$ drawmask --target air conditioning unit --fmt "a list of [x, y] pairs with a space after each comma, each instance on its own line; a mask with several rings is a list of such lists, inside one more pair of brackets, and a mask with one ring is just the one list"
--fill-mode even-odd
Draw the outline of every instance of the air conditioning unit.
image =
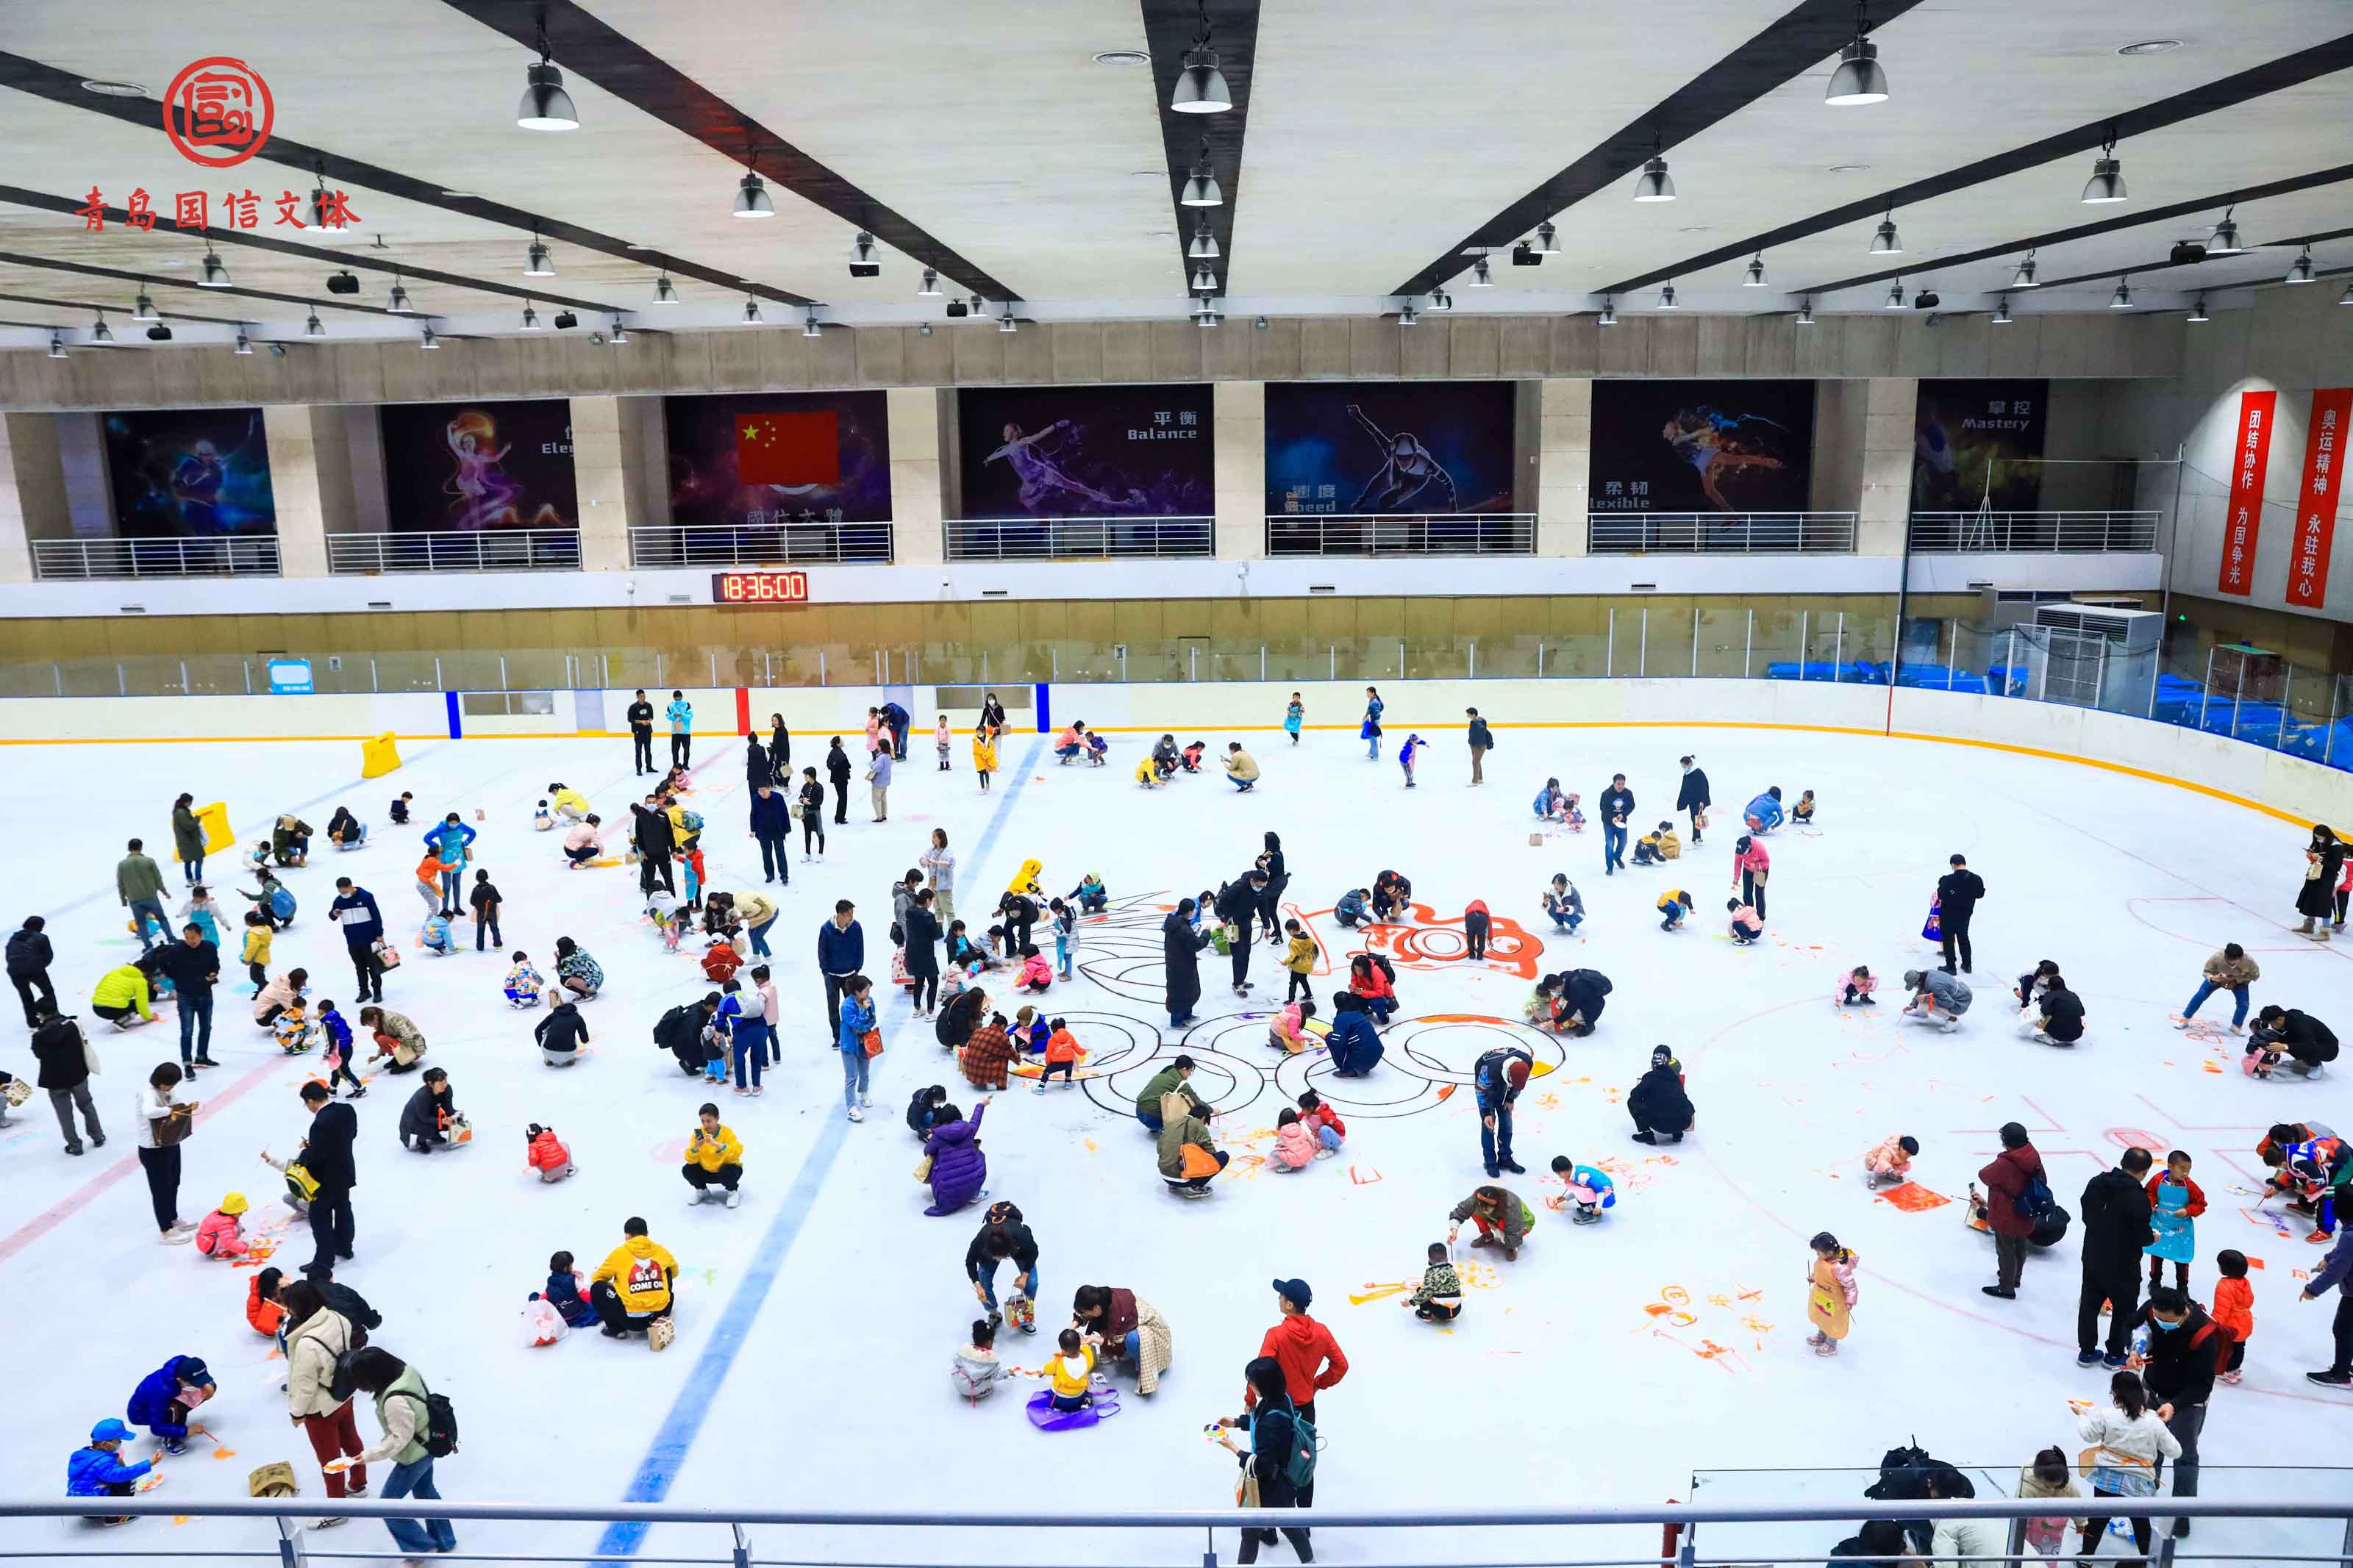
[[2021, 641], [2031, 637], [2026, 697], [2143, 717], [2150, 711], [2165, 620], [2161, 613], [2073, 602], [2037, 605], [2032, 619], [2019, 630]]

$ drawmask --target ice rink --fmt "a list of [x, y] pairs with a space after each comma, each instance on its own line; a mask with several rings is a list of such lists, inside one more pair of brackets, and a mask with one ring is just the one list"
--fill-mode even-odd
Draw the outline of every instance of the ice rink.
[[[2165, 784], [1998, 750], [1828, 734], [1649, 726], [1501, 731], [1484, 787], [1471, 789], [1459, 730], [1428, 752], [1419, 788], [1347, 731], [1246, 734], [1265, 781], [1247, 796], [1213, 774], [1140, 792], [1129, 773], [1149, 736], [1114, 736], [1111, 766], [1058, 766], [1043, 736], [1009, 736], [994, 793], [980, 793], [960, 733], [950, 773], [919, 730], [878, 826], [860, 784], [820, 865], [796, 860], [773, 936], [785, 1033], [765, 1095], [716, 1096], [748, 1152], [741, 1208], [691, 1207], [677, 1166], [704, 1099], [649, 1040], [659, 1013], [709, 989], [688, 952], [666, 956], [643, 918], [633, 868], [564, 869], [554, 838], [529, 826], [546, 783], [586, 795], [617, 846], [633, 791], [626, 739], [409, 743], [397, 773], [363, 784], [351, 742], [16, 747], [0, 800], [15, 826], [13, 917], [41, 913], [58, 949], [56, 977], [100, 1048], [104, 1152], [62, 1154], [45, 1097], [0, 1131], [0, 1276], [16, 1306], [0, 1491], [61, 1495], [65, 1457], [175, 1353], [202, 1356], [220, 1380], [215, 1441], [164, 1468], [164, 1498], [244, 1497], [248, 1470], [277, 1458], [320, 1496], [317, 1468], [279, 1393], [274, 1347], [243, 1316], [249, 1270], [158, 1245], [132, 1152], [132, 1100], [153, 1063], [177, 1056], [170, 1011], [125, 1037], [89, 1013], [97, 976], [136, 949], [111, 876], [126, 837], [168, 855], [173, 797], [227, 800], [247, 843], [282, 808], [322, 827], [348, 804], [372, 831], [349, 856], [321, 841], [287, 877], [301, 905], [272, 969], [303, 965], [349, 1015], [332, 880], [350, 873], [374, 891], [396, 932], [413, 936], [418, 834], [447, 809], [480, 816], [478, 859], [506, 897], [503, 937], [545, 966], [569, 934], [602, 963], [607, 988], [586, 1008], [594, 1058], [568, 1073], [544, 1068], [500, 989], [504, 954], [407, 952], [385, 1005], [407, 1013], [472, 1120], [474, 1145], [425, 1159], [393, 1131], [413, 1079], [376, 1077], [360, 1111], [356, 1257], [339, 1275], [385, 1314], [374, 1341], [411, 1362], [457, 1405], [462, 1447], [437, 1468], [447, 1496], [597, 1505], [1182, 1510], [1231, 1501], [1232, 1463], [1202, 1426], [1240, 1408], [1242, 1367], [1276, 1316], [1271, 1278], [1301, 1276], [1351, 1362], [1321, 1401], [1319, 1508], [1647, 1503], [1691, 1497], [1694, 1473], [1872, 1466], [1912, 1436], [2010, 1490], [2032, 1454], [2080, 1446], [2068, 1400], [2104, 1397], [2107, 1373], [2073, 1363], [2077, 1235], [2029, 1259], [2020, 1300], [1980, 1296], [1991, 1243], [1963, 1226], [1963, 1196], [2014, 1118], [2031, 1128], [2063, 1205], [2125, 1145], [2189, 1152], [2212, 1208], [2200, 1222], [2192, 1292], [2211, 1300], [2215, 1252], [2250, 1255], [2257, 1323], [2242, 1386], [2218, 1389], [2204, 1438], [2208, 1495], [2341, 1495], [2341, 1484], [2295, 1472], [2231, 1472], [2336, 1453], [2348, 1401], [2306, 1383], [2327, 1361], [2330, 1303], [2298, 1303], [2324, 1249], [2259, 1205], [2253, 1145], [2270, 1122], [2316, 1115], [2342, 1128], [2334, 1084], [2240, 1075], [2225, 994], [2179, 1034], [2172, 1024], [2214, 948], [2243, 942], [2276, 1001], [2344, 1031], [2348, 954], [2288, 930], [2305, 833], [2273, 817]], [[890, 885], [944, 827], [958, 856], [959, 913], [991, 904], [1025, 858], [1050, 894], [1099, 871], [1113, 913], [1082, 927], [1082, 973], [1042, 1005], [1095, 1053], [1079, 1089], [1033, 1093], [1018, 1078], [984, 1125], [985, 1204], [928, 1219], [902, 1120], [910, 1093], [931, 1082], [969, 1110], [977, 1092], [892, 992], [872, 1110], [844, 1120], [814, 933], [836, 899], [859, 901], [871, 973], [886, 974]], [[1411, 929], [1388, 929], [1401, 1002], [1369, 1079], [1330, 1082], [1321, 1058], [1277, 1063], [1263, 1034], [1281, 950], [1260, 946], [1239, 999], [1206, 952], [1201, 1022], [1172, 1034], [1160, 1004], [1160, 907], [1240, 876], [1280, 833], [1303, 918], [1325, 947], [1315, 993], [1366, 942], [1328, 911], [1343, 891], [1395, 868], [1422, 906]], [[1176, 1357], [1158, 1392], [1090, 1431], [1048, 1436], [1024, 1421], [1021, 1382], [977, 1409], [950, 1390], [947, 1367], [977, 1308], [961, 1266], [981, 1207], [999, 1198], [1023, 1209], [1041, 1244], [1040, 1337], [1000, 1336], [1003, 1359], [1034, 1368], [1082, 1283], [1132, 1289], [1166, 1318]], [[252, 1024], [228, 953], [182, 1217], [195, 1220], [233, 1189], [253, 1200], [251, 1226], [290, 1269], [310, 1257], [258, 1152], [294, 1147], [308, 1116], [295, 1096], [315, 1058], [287, 1059]], [[1512, 1034], [1530, 1039], [1543, 1074], [1519, 1104], [1517, 1178], [1538, 1234], [1514, 1263], [1469, 1249], [1468, 1310], [1450, 1329], [1399, 1309], [1450, 1210], [1483, 1179], [1466, 1069]], [[661, 1355], [592, 1331], [532, 1350], [517, 1339], [523, 1302], [558, 1247], [588, 1269], [642, 1214], [681, 1266], [677, 1343]], [[1672, 815], [1678, 756], [1695, 752], [1713, 780], [1718, 823], [1683, 859], [1604, 877], [1599, 828], [1530, 842], [1529, 799], [1548, 773], [1594, 805], [1623, 771], [1641, 826]], [[1129, 1108], [1147, 1065], [1182, 1049], [1201, 1061], [1233, 1166], [1201, 1202], [1166, 1194]], [[1905, 1026], [1903, 969], [1933, 962], [1918, 932], [1947, 856], [1965, 851], [1989, 888], [1976, 924], [1976, 1005], [1957, 1033]], [[1738, 803], [1775, 784], [1821, 802], [1819, 829], [1769, 838], [1767, 940], [1752, 951], [1720, 935]], [[741, 741], [697, 741], [712, 887], [757, 885]], [[1824, 1360], [1806, 1349], [1808, 1237], [1831, 1230], [1860, 1254], [1860, 1303], [1844, 1349]], [[1686, 1067], [1697, 1131], [1680, 1146], [1631, 1142], [1623, 1100], [1655, 1044]], [[1279, 1109], [1312, 1082], [1348, 1120], [1340, 1156], [1292, 1176], [1261, 1167]], [[1535, 1037], [1518, 1010], [1538, 973], [1598, 968], [1615, 983], [1598, 1033]], [[2010, 987], [2042, 958], [2055, 958], [2089, 1014], [2073, 1051], [2019, 1038]], [[1712, 1479], [1698, 1501], [1820, 1500], [1865, 1518], [1864, 1473]], [[1546, 1166], [1556, 1152], [1606, 1164], [1622, 1201], [1604, 1225], [1572, 1228]], [[1902, 1204], [1866, 1190], [1860, 1155], [1890, 1133], [1917, 1136], [1919, 1190]], [[261, 1526], [141, 1521], [106, 1539], [116, 1551], [158, 1539], [268, 1549]], [[598, 1542], [578, 1530], [470, 1528], [460, 1550], [572, 1550]], [[522, 1128], [537, 1121], [571, 1142], [580, 1173], [551, 1188], [526, 1170]], [[1063, 1543], [1072, 1563], [1199, 1552], [1198, 1534]], [[1574, 938], [1549, 930], [1537, 894], [1556, 870], [1582, 890], [1589, 920]], [[962, 1531], [899, 1549], [1016, 1560], [1029, 1542]], [[1835, 1011], [1837, 975], [1866, 962], [1884, 981], [1875, 1013]], [[1483, 964], [1455, 958], [1465, 904], [1483, 899], [1498, 932]], [[2281, 1528], [2213, 1523], [2204, 1552], [2306, 1542]], [[1664, 889], [1697, 894], [1702, 913], [1662, 935], [1652, 902]], [[607, 1539], [607, 1549], [721, 1548], [682, 1530]], [[233, 921], [237, 856], [215, 857], [216, 886]], [[794, 767], [822, 763], [826, 736], [796, 734]], [[1845, 1530], [1770, 1538], [1818, 1555]], [[1366, 1554], [1338, 1529], [1318, 1532], [1319, 1553]], [[415, 793], [417, 823], [386, 822], [386, 801]], [[386, 1549], [364, 1521], [335, 1550]], [[1577, 1544], [1655, 1550], [1654, 1532]]]

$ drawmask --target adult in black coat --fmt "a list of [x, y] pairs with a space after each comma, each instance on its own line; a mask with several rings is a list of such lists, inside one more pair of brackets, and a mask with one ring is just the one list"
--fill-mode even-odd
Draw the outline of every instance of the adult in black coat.
[[958, 994], [938, 1016], [935, 1025], [935, 1037], [939, 1044], [952, 1050], [959, 1049], [970, 1040], [988, 1009], [988, 996], [983, 989], [974, 985]]
[[2147, 1150], [2135, 1146], [2125, 1151], [2117, 1166], [2093, 1178], [2082, 1194], [2082, 1279], [2078, 1309], [2079, 1365], [2088, 1366], [2103, 1359], [2097, 1347], [2099, 1309], [2104, 1301], [2113, 1307], [2105, 1342], [2107, 1365], [2120, 1368], [2126, 1362], [2138, 1304], [2139, 1266], [2144, 1248], [2154, 1240], [2149, 1197], [2145, 1188], [2153, 1159]]
[[902, 923], [905, 966], [912, 980], [911, 999], [916, 1016], [927, 1016], [936, 1005], [940, 970], [936, 946], [943, 931], [935, 911], [935, 893], [927, 887], [917, 893]]
[[792, 823], [790, 804], [784, 784], [757, 786], [754, 790], [749, 808], [750, 828], [760, 846], [765, 883], [789, 882], [789, 839]]
[[1002, 731], [1006, 725], [1006, 711], [994, 690], [986, 692], [981, 715], [982, 725]]
[[1660, 1046], [1651, 1053], [1651, 1065], [1629, 1095], [1625, 1104], [1637, 1126], [1634, 1142], [1656, 1144], [1663, 1133], [1667, 1142], [1680, 1142], [1695, 1120], [1695, 1110], [1683, 1086], [1678, 1064], [1668, 1047]]
[[994, 913], [999, 918], [1006, 935], [1006, 954], [1008, 962], [1018, 964], [1022, 947], [1031, 942], [1033, 930], [1040, 911], [1037, 902], [1025, 894], [1009, 889], [1002, 897]]
[[[1010, 1258], [1016, 1269], [1016, 1289], [1034, 1302], [1038, 1284], [1039, 1247], [1018, 1206], [1009, 1202], [998, 1202], [990, 1206], [965, 1257], [965, 1270], [993, 1327], [1002, 1321], [994, 1284], [999, 1263]], [[1036, 1332], [1033, 1321], [1027, 1331]]]
[[1195, 900], [1182, 899], [1175, 911], [1166, 918], [1163, 927], [1164, 956], [1167, 973], [1166, 1003], [1172, 1028], [1193, 1023], [1201, 991], [1198, 954], [1211, 941], [1208, 931], [1195, 931], [1191, 921], [1196, 910]]
[[1267, 881], [1266, 873], [1254, 867], [1234, 881], [1224, 886], [1217, 897], [1214, 909], [1219, 918], [1236, 928], [1231, 942], [1232, 985], [1236, 995], [1247, 994], [1249, 961], [1252, 945], [1252, 927]]
[[38, 1064], [37, 1087], [47, 1090], [64, 1135], [66, 1152], [79, 1156], [84, 1146], [74, 1127], [73, 1111], [78, 1108], [92, 1142], [101, 1148], [106, 1141], [91, 1099], [86, 1041], [75, 1018], [58, 1015], [52, 1007], [43, 1007], [29, 1045]]
[[757, 734], [747, 734], [745, 760], [747, 790], [754, 790], [765, 784], [772, 784], [774, 781], [774, 767]]
[[781, 714], [771, 713], [772, 725], [767, 750], [773, 780], [781, 787], [788, 784], [791, 777], [790, 763], [791, 757], [789, 733]]
[[2253, 1045], [2284, 1052], [2292, 1061], [2287, 1070], [2307, 1077], [2338, 1056], [2338, 1039], [2324, 1023], [2302, 1011], [2269, 1005], [2258, 1013], [2251, 1040]]
[[[1564, 975], [1559, 1016], [1571, 1035], [1580, 1037], [1590, 1036], [1606, 1005], [1606, 998], [1613, 987], [1607, 976], [1597, 971], [1580, 969], [1568, 972]], [[1567, 1022], [1572, 1016], [1578, 1020], [1574, 1025]]]
[[667, 814], [650, 800], [629, 805], [633, 818], [632, 837], [641, 858], [641, 890], [649, 898], [658, 880], [665, 892], [675, 898], [676, 890], [670, 863], [676, 846], [674, 827]]
[[1266, 940], [1270, 945], [1282, 946], [1285, 942], [1279, 916], [1279, 901], [1290, 879], [1286, 861], [1279, 836], [1271, 830], [1264, 834], [1264, 848], [1257, 861], [1258, 868], [1267, 873], [1267, 884], [1259, 898], [1259, 917], [1266, 929]]
[[833, 822], [845, 825], [848, 793], [851, 766], [839, 737], [832, 737], [825, 765], [834, 791], [835, 809]]
[[1622, 773], [1613, 774], [1611, 784], [1599, 797], [1598, 813], [1603, 831], [1605, 849], [1605, 875], [1611, 875], [1624, 865], [1623, 858], [1629, 836], [1629, 826], [1636, 803]]
[[1675, 809], [1689, 813], [1692, 831], [1692, 843], [1698, 846], [1703, 840], [1702, 816], [1712, 803], [1709, 781], [1704, 770], [1696, 765], [1694, 757], [1686, 755], [1680, 760], [1683, 772]]
[[633, 742], [633, 775], [655, 773], [651, 749], [655, 711], [643, 688], [635, 691], [635, 699], [626, 710], [626, 720], [629, 726]]
[[569, 1066], [577, 1060], [580, 1047], [589, 1042], [589, 1033], [575, 1002], [567, 995], [535, 1026], [534, 1035], [545, 1064], [554, 1067]]
[[1936, 883], [1944, 962], [1941, 967], [1946, 973], [1953, 974], [1957, 948], [1960, 973], [1972, 973], [1970, 926], [1975, 905], [1986, 896], [1987, 889], [1981, 879], [1968, 868], [1965, 857], [1957, 853], [1949, 858], [1950, 870]]
[[[2172, 1496], [2197, 1497], [2200, 1468], [2199, 1444], [2215, 1380], [2227, 1364], [2233, 1337], [2212, 1320], [2206, 1310], [2178, 1288], [2153, 1288], [2140, 1319], [2150, 1327], [2147, 1358], [2142, 1376], [2156, 1412], [2180, 1444], [2182, 1452], [2173, 1467]], [[2177, 1521], [2172, 1532], [2178, 1537], [2189, 1535], [2189, 1521]]]
[[703, 1042], [703, 1034], [721, 1005], [719, 993], [712, 992], [698, 1002], [676, 1005], [664, 1014], [655, 1026], [654, 1037], [657, 1045], [671, 1053], [683, 1071], [692, 1076], [703, 1073], [709, 1059]]
[[314, 1237], [314, 1258], [304, 1271], [315, 1278], [337, 1260], [352, 1258], [355, 1226], [350, 1194], [356, 1184], [354, 1146], [358, 1127], [356, 1114], [350, 1105], [335, 1101], [326, 1084], [314, 1079], [303, 1085], [300, 1097], [313, 1116], [298, 1158], [318, 1185], [308, 1210]]
[[427, 1068], [419, 1088], [413, 1093], [401, 1113], [397, 1131], [404, 1148], [426, 1154], [452, 1145], [448, 1128], [458, 1114], [446, 1070], [438, 1068]]
[[2316, 825], [2306, 849], [2307, 868], [2294, 905], [2303, 918], [2297, 933], [2319, 942], [2330, 941], [2330, 924], [2334, 910], [2335, 892], [2346, 856], [2346, 846], [2327, 825]]
[[38, 915], [27, 917], [20, 928], [6, 940], [5, 957], [6, 972], [23, 1004], [28, 1029], [38, 1026], [43, 1010], [56, 1011], [57, 996], [47, 973], [54, 957], [52, 946], [45, 932], [45, 920]]

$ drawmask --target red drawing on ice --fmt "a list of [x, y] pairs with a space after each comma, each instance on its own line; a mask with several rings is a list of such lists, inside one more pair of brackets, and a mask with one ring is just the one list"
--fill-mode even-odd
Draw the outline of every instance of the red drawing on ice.
[[[1409, 902], [1410, 921], [1376, 923], [1354, 928], [1348, 932], [1362, 942], [1341, 958], [1358, 952], [1385, 952], [1396, 966], [1419, 971], [1460, 970], [1468, 949], [1461, 914], [1441, 920], [1430, 906]], [[1532, 980], [1539, 973], [1538, 961], [1544, 951], [1543, 942], [1507, 915], [1493, 914], [1491, 921], [1484, 966]], [[1288, 905], [1308, 928], [1319, 945], [1317, 974], [1333, 973], [1327, 964], [1337, 950], [1314, 929], [1314, 921], [1335, 912], [1330, 909], [1305, 910]]]

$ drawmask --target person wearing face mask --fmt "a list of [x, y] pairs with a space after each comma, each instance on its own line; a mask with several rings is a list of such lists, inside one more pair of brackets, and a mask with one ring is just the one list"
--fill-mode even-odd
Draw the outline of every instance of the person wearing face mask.
[[[2214, 1384], [2229, 1357], [2232, 1337], [2214, 1321], [2204, 1308], [2178, 1288], [2153, 1289], [2140, 1320], [2150, 1330], [2143, 1376], [2157, 1415], [2181, 1447], [2174, 1465], [2171, 1492], [2174, 1497], [2197, 1497], [2200, 1468], [2199, 1442]], [[2189, 1535], [2189, 1521], [2177, 1518], [2171, 1531], [2177, 1539]]]

